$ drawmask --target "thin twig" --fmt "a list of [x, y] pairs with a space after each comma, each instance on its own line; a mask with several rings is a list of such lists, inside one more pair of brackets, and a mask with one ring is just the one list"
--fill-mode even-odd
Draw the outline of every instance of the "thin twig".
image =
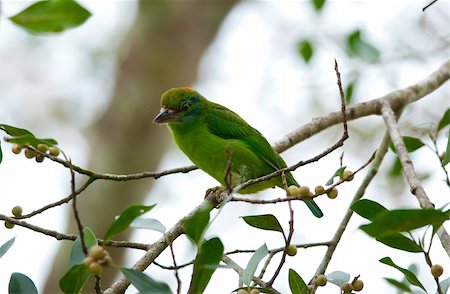
[[169, 247], [171, 254], [172, 259], [174, 266], [174, 273], [177, 283], [177, 293], [180, 294], [181, 292], [181, 288], [182, 282], [179, 276], [178, 271], [178, 267], [176, 261], [173, 246], [173, 242], [169, 243]]
[[424, 7], [423, 7], [422, 11], [424, 12], [425, 10], [439, 0], [434, 0], [428, 4]]

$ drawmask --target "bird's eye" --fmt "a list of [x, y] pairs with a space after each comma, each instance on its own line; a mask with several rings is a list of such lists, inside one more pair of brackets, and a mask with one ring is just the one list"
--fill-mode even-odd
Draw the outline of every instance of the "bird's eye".
[[188, 111], [191, 105], [189, 105], [191, 104], [187, 102], [183, 104], [182, 107], [182, 111]]

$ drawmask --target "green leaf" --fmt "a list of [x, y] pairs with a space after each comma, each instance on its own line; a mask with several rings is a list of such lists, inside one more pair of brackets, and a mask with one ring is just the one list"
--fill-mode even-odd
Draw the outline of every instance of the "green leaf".
[[293, 294], [308, 294], [309, 290], [305, 282], [304, 281], [296, 271], [290, 268], [288, 277], [289, 281], [289, 286], [292, 293]]
[[314, 9], [318, 12], [320, 12], [322, 9], [326, 1], [327, 0], [311, 0], [311, 3]]
[[406, 284], [402, 282], [389, 278], [384, 278], [388, 283], [395, 287], [400, 291], [402, 291], [402, 293], [412, 293], [412, 291], [410, 287]]
[[380, 53], [378, 49], [374, 46], [362, 38], [362, 31], [358, 29], [350, 33], [347, 38], [347, 49], [350, 56], [356, 56], [360, 58], [369, 62], [378, 62], [380, 58]]
[[160, 232], [164, 234], [166, 232], [166, 228], [165, 227], [159, 220], [151, 218], [136, 218], [130, 225], [131, 228], [138, 229], [144, 229], [156, 231]]
[[[406, 148], [409, 153], [411, 153], [417, 150], [425, 145], [420, 139], [413, 137], [407, 136], [403, 136], [403, 141]], [[396, 153], [396, 151], [395, 147], [392, 142], [390, 145], [390, 149], [395, 153]]]
[[445, 212], [433, 209], [403, 209], [401, 210], [391, 210], [375, 218], [372, 223], [359, 227], [365, 232], [373, 237], [382, 237], [394, 232], [410, 231], [431, 224], [436, 231], [449, 216], [449, 211]]
[[61, 32], [80, 25], [86, 21], [91, 15], [91, 13], [75, 1], [71, 0], [46, 0], [40, 1], [34, 3], [19, 13], [11, 17], [10, 20], [19, 26], [33, 33], [48, 33]]
[[244, 285], [250, 285], [251, 282], [258, 265], [260, 262], [269, 252], [265, 243], [261, 247], [256, 250], [250, 259], [242, 275], [242, 280]]
[[441, 119], [440, 120], [438, 124], [437, 131], [437, 133], [448, 125], [450, 124], [450, 108], [448, 108], [445, 112]]
[[150, 293], [167, 294], [171, 294], [172, 292], [169, 286], [165, 283], [157, 281], [143, 273], [139, 271], [132, 269], [122, 267], [120, 270], [136, 289], [141, 293]]
[[28, 130], [19, 128], [4, 124], [0, 124], [0, 129], [4, 131], [12, 137], [4, 140], [11, 143], [22, 144], [26, 145], [27, 144], [31, 145], [35, 147], [39, 144], [44, 144], [49, 146], [53, 146], [58, 144], [56, 140], [49, 138], [43, 139], [37, 138], [30, 132]]
[[397, 265], [393, 262], [391, 258], [387, 257], [385, 257], [381, 259], [380, 258], [380, 262], [387, 265], [391, 266], [395, 268], [404, 274], [406, 278], [411, 284], [419, 287], [425, 291], [426, 291], [424, 287], [413, 273], [407, 269], [401, 267]]
[[390, 233], [390, 234], [376, 238], [376, 240], [390, 247], [398, 249], [409, 252], [418, 253], [423, 252], [423, 249], [412, 240], [400, 233]]
[[442, 165], [445, 166], [450, 162], [450, 133], [448, 137], [446, 149], [445, 156], [442, 162]]
[[15, 240], [15, 237], [12, 238], [3, 244], [2, 245], [0, 248], [0, 258], [10, 249], [13, 244]]
[[137, 205], [131, 206], [125, 209], [119, 216], [111, 225], [105, 235], [104, 240], [106, 241], [126, 230], [129, 226], [136, 218], [149, 211], [157, 205], [153, 205], [147, 206], [141, 205]]
[[25, 275], [20, 273], [14, 272], [11, 276], [9, 283], [9, 294], [38, 294], [37, 288], [36, 287], [34, 283], [29, 277]]
[[61, 289], [64, 293], [80, 293], [89, 277], [90, 273], [88, 268], [83, 264], [79, 264], [71, 267], [61, 279], [60, 278], [59, 285]]
[[188, 293], [203, 293], [211, 278], [214, 272], [218, 266], [223, 254], [224, 248], [222, 243], [219, 238], [215, 237], [203, 243], [200, 248], [194, 263], [192, 278], [190, 286]]
[[439, 283], [442, 291], [442, 293], [447, 293], [450, 286], [450, 277], [449, 277], [444, 280], [443, 280]]
[[183, 225], [184, 230], [186, 234], [195, 244], [199, 245], [203, 239], [203, 235], [209, 222], [209, 214], [212, 208], [209, 202], [203, 206], [196, 211], [193, 215], [188, 218], [184, 220]]
[[342, 167], [336, 170], [332, 177], [326, 182], [327, 187], [328, 186], [333, 184], [334, 180], [335, 177], [339, 177], [340, 178], [343, 174], [343, 173], [345, 170], [346, 166]]
[[393, 163], [392, 164], [389, 170], [388, 175], [392, 178], [397, 178], [402, 175], [403, 168], [399, 158], [396, 156]]
[[326, 275], [328, 281], [338, 286], [339, 287], [341, 287], [344, 283], [349, 282], [350, 278], [350, 274], [347, 273], [342, 271], [335, 271]]
[[263, 215], [243, 216], [244, 221], [249, 225], [253, 227], [265, 230], [276, 231], [281, 232], [284, 237], [284, 232], [278, 220], [274, 215], [270, 214], [265, 214]]
[[[72, 247], [69, 264], [69, 267], [82, 263], [85, 257], [85, 255], [83, 251], [80, 237], [78, 237], [74, 242]], [[87, 247], [88, 250], [94, 246], [97, 245], [97, 240], [93, 232], [87, 227], [86, 226], [83, 230], [85, 243]]]
[[356, 84], [356, 78], [349, 83], [345, 89], [345, 93], [346, 103], [347, 105], [351, 103], [353, 96], [354, 88]]
[[351, 205], [351, 209], [358, 214], [363, 217], [369, 220], [373, 220], [378, 216], [388, 211], [385, 207], [378, 203], [374, 201], [367, 199], [363, 199], [356, 202]]
[[309, 40], [305, 39], [300, 42], [298, 46], [298, 51], [301, 56], [305, 62], [305, 63], [309, 63], [314, 53], [314, 50], [312, 44]]

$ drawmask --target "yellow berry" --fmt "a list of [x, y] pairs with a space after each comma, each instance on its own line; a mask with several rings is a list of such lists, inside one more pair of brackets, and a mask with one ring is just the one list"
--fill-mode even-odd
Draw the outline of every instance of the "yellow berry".
[[12, 213], [15, 217], [19, 217], [23, 215], [22, 214], [23, 210], [21, 206], [14, 206], [12, 209]]
[[323, 186], [319, 185], [317, 186], [316, 186], [314, 190], [316, 195], [319, 195], [324, 194], [325, 190]]
[[14, 144], [11, 149], [14, 154], [19, 154], [21, 152], [22, 148], [19, 144]]
[[94, 261], [95, 262], [91, 262], [89, 266], [89, 270], [92, 274], [97, 275], [101, 274], [102, 270], [102, 266], [98, 263]]
[[335, 199], [338, 195], [338, 191], [335, 187], [333, 188], [327, 192], [327, 194], [328, 198], [333, 199]]
[[444, 270], [442, 266], [438, 264], [433, 265], [430, 269], [432, 274], [434, 278], [436, 278], [440, 277], [443, 273]]
[[249, 294], [260, 294], [260, 293], [259, 289], [254, 288], [250, 290]]
[[6, 221], [5, 220], [4, 225], [7, 229], [11, 229], [16, 225], [8, 221]]
[[60, 152], [59, 148], [54, 146], [50, 146], [52, 147], [49, 147], [49, 152], [51, 155], [56, 157], [59, 156]]
[[27, 148], [24, 152], [25, 156], [26, 157], [30, 159], [35, 157], [36, 154], [35, 151], [32, 150]]
[[300, 197], [304, 198], [308, 198], [310, 194], [310, 190], [308, 186], [301, 186], [300, 188], [299, 186], [299, 191]]
[[347, 282], [348, 283], [344, 283], [341, 287], [341, 290], [345, 293], [351, 293], [353, 291], [353, 287], [352, 284]]
[[353, 180], [353, 172], [349, 170], [345, 170], [343, 173], [341, 178], [343, 178], [341, 179], [345, 181], [349, 181]]
[[322, 274], [323, 275], [318, 275], [315, 280], [315, 284], [318, 286], [325, 286], [327, 283], [327, 278], [326, 276]]
[[249, 292], [247, 290], [243, 289], [239, 289], [237, 292], [237, 294], [249, 294]]
[[49, 147], [48, 145], [44, 144], [38, 144], [37, 147], [38, 150], [45, 153], [46, 152], [48, 151]]
[[297, 247], [294, 245], [292, 244], [288, 246], [287, 251], [286, 250], [287, 255], [291, 256], [295, 256], [297, 253]]
[[101, 264], [103, 266], [107, 266], [111, 265], [113, 261], [111, 257], [108, 252], [105, 251], [106, 253], [104, 257], [98, 260], [97, 260], [99, 264]]
[[288, 196], [293, 197], [298, 197], [300, 195], [298, 186], [292, 185], [288, 187]]
[[87, 256], [83, 261], [84, 265], [89, 268], [92, 262], [94, 262], [94, 260], [91, 256]]
[[103, 258], [107, 253], [102, 246], [96, 245], [89, 250], [89, 256], [91, 256], [94, 260], [98, 260]]
[[364, 284], [362, 280], [358, 279], [352, 283], [353, 286], [353, 290], [358, 292], [362, 290], [364, 286]]

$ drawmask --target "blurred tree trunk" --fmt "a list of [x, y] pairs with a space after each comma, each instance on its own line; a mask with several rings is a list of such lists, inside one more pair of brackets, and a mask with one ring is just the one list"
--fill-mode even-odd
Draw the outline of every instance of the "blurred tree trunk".
[[[234, 4], [235, 0], [219, 1], [140, 1], [137, 19], [126, 40], [121, 51], [125, 55], [120, 65], [112, 101], [105, 113], [88, 131], [92, 149], [89, 168], [95, 171], [124, 174], [157, 169], [159, 161], [168, 146], [168, 131], [164, 128], [159, 128], [152, 125], [152, 119], [158, 113], [160, 95], [170, 87], [191, 85], [195, 81], [197, 66], [203, 52], [213, 39], [221, 22]], [[101, 237], [118, 214], [129, 205], [142, 203], [152, 184], [152, 179], [130, 182], [116, 182], [98, 181], [88, 188], [77, 200], [83, 225], [92, 228], [96, 235]], [[53, 264], [43, 293], [60, 293], [58, 281], [67, 270], [71, 244], [63, 241], [62, 245]], [[116, 264], [123, 264], [124, 249], [110, 250]], [[108, 286], [114, 277], [107, 271], [102, 277], [102, 285]], [[68, 232], [78, 233], [70, 212]], [[94, 292], [94, 288], [88, 285], [84, 292]], [[123, 234], [120, 239], [127, 239], [129, 234]]]

